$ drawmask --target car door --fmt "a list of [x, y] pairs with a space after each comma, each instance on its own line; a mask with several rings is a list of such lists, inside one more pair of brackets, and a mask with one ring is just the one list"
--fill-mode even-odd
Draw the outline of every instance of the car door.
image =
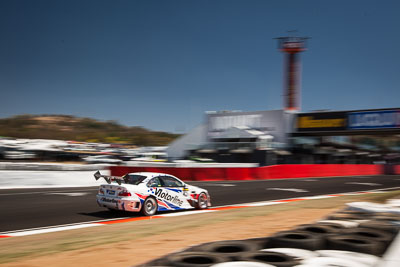
[[168, 175], [163, 176], [159, 176], [162, 185], [160, 188], [156, 188], [155, 192], [156, 198], [168, 207], [167, 209], [174, 210], [184, 209], [191, 208], [191, 206], [188, 201], [186, 195], [185, 197], [186, 192], [184, 192], [184, 187], [185, 187], [184, 183], [173, 177]]

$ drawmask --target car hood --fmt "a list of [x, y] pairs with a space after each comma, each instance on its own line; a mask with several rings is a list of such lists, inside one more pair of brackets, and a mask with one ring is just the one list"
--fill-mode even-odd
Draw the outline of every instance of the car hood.
[[190, 185], [187, 184], [187, 188], [188, 188], [190, 192], [198, 193], [203, 192], [207, 192], [208, 194], [208, 191], [202, 188], [196, 186]]

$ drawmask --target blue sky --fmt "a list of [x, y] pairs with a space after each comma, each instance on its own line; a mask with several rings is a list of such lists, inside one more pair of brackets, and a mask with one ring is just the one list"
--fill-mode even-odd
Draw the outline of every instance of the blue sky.
[[277, 49], [275, 37], [286, 36], [288, 30], [298, 29], [298, 35], [312, 37], [308, 44], [309, 50], [302, 54], [302, 111], [322, 109], [341, 110], [400, 107], [400, 1], [367, 1], [211, 0], [110, 1], [66, 0], [34, 1], [4, 0], [0, 2], [0, 118], [21, 114], [66, 114], [105, 120], [116, 120], [123, 124], [179, 133], [186, 132], [203, 121], [205, 110], [237, 110], [250, 111], [282, 108], [283, 56]]

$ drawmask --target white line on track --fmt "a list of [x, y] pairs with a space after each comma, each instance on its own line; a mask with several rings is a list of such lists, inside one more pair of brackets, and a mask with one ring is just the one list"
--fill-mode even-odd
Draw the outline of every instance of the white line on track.
[[24, 236], [38, 234], [56, 232], [61, 231], [78, 229], [91, 227], [102, 226], [101, 224], [97, 224], [93, 223], [94, 224], [85, 223], [87, 224], [83, 224], [68, 226], [61, 226], [53, 228], [44, 229], [34, 230], [29, 230], [18, 232], [8, 234], [13, 237]]
[[18, 185], [14, 186], [0, 186], [0, 190], [19, 189], [48, 189], [67, 188], [83, 188], [81, 187], [88, 188], [98, 188], [100, 184], [94, 185], [72, 185], [64, 184], [62, 185], [42, 185], [22, 186]]
[[64, 196], [77, 197], [88, 195], [90, 193], [84, 192], [66, 192], [64, 193], [46, 193], [46, 195], [60, 195]]
[[271, 205], [282, 204], [281, 202], [276, 202], [267, 201], [263, 202], [259, 202], [249, 203], [244, 206], [248, 206], [255, 207], [260, 206], [267, 206]]
[[351, 184], [362, 185], [375, 186], [379, 186], [382, 184], [374, 183], [369, 183], [355, 182], [348, 182], [345, 184]]
[[33, 192], [15, 193], [6, 193], [4, 194], [0, 193], [0, 196], [18, 195], [22, 195], [37, 194], [43, 194], [56, 193], [73, 192], [81, 192], [94, 191], [98, 191], [98, 187], [97, 187], [94, 189], [76, 190], [71, 189], [67, 190], [57, 191], [37, 191]]
[[322, 196], [317, 196], [307, 197], [307, 199], [323, 199], [328, 198], [332, 198], [335, 196], [329, 195], [320, 195]]
[[309, 192], [308, 190], [293, 188], [267, 188], [266, 190], [282, 191], [298, 192], [299, 193], [305, 192]]
[[57, 229], [61, 227], [74, 226], [86, 224], [93, 224], [105, 222], [110, 221], [120, 220], [129, 219], [133, 217], [117, 217], [119, 218], [106, 219], [90, 221], [75, 223], [59, 225], [42, 227], [30, 228], [18, 230], [3, 232], [0, 233], [0, 235], [6, 235], [11, 234], [28, 231], [34, 231], [50, 229], [56, 228]]
[[218, 210], [202, 210], [200, 211], [188, 211], [184, 212], [172, 213], [162, 215], [162, 217], [172, 217], [188, 215], [197, 214], [201, 213], [214, 212]]
[[231, 184], [220, 184], [214, 183], [212, 184], [207, 184], [207, 186], [216, 186], [229, 187], [233, 187], [237, 185]]
[[392, 187], [388, 188], [377, 189], [371, 190], [366, 192], [384, 191], [387, 191], [396, 190], [400, 189], [400, 187]]

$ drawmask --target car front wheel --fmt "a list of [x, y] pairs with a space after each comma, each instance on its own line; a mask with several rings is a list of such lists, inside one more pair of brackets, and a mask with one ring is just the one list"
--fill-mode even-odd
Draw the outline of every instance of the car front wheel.
[[207, 206], [208, 202], [208, 198], [206, 194], [203, 192], [204, 193], [200, 193], [198, 199], [197, 206], [196, 204], [196, 209], [205, 209], [209, 206]]
[[142, 214], [146, 216], [150, 216], [154, 215], [157, 211], [158, 207], [157, 202], [154, 198], [150, 197], [144, 201], [141, 211]]

